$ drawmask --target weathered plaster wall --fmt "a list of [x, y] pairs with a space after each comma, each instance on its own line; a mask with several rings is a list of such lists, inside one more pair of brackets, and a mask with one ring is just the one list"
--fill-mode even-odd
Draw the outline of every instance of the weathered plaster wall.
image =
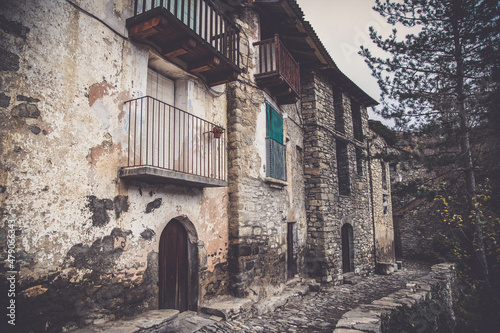
[[[297, 147], [301, 148], [302, 132], [290, 119], [285, 119], [284, 134], [287, 145], [287, 179], [288, 185], [269, 183], [266, 178], [266, 150], [265, 146], [266, 124], [265, 102], [275, 104], [269, 95], [255, 86], [253, 79], [256, 69], [257, 59], [252, 44], [260, 39], [259, 18], [252, 9], [246, 8], [239, 13], [238, 23], [249, 38], [242, 39], [241, 54], [246, 56], [249, 50], [250, 60], [243, 56], [242, 63], [249, 63], [246, 73], [241, 75], [239, 80], [228, 85], [228, 119], [229, 139], [228, 154], [229, 158], [230, 236], [230, 257], [231, 285], [233, 294], [240, 297], [247, 296], [255, 300], [280, 291], [286, 281], [287, 222], [296, 222], [298, 230], [298, 249], [303, 248], [305, 241], [305, 212], [301, 197], [303, 189], [302, 167], [300, 159], [293, 154]], [[279, 106], [274, 105], [278, 110], [283, 111]]]
[[[371, 181], [373, 213], [375, 236], [376, 263], [395, 263], [394, 229], [393, 224], [390, 175], [389, 164], [380, 157], [387, 152], [387, 145], [381, 137], [370, 131], [368, 135], [370, 138], [369, 144], [370, 150], [369, 158]], [[386, 169], [383, 172], [382, 168]], [[385, 176], [385, 182], [383, 179]]]
[[[47, 326], [50, 331], [62, 327], [102, 321], [158, 307], [157, 287], [158, 273], [157, 253], [161, 232], [170, 220], [179, 216], [188, 219], [196, 229], [199, 252], [200, 302], [227, 292], [228, 193], [226, 188], [204, 189], [123, 181], [117, 177], [117, 169], [126, 164], [128, 118], [123, 104], [126, 100], [145, 95], [148, 61], [155, 59], [147, 47], [118, 36], [103, 24], [79, 11], [65, 1], [1, 1], [0, 19], [1, 63], [0, 141], [2, 165], [0, 176], [3, 228], [8, 220], [14, 220], [16, 227], [16, 259], [19, 271], [19, 318], [32, 329]], [[210, 94], [205, 86], [195, 79], [167, 66], [166, 74], [185, 83], [186, 96], [184, 107], [207, 120], [225, 125], [226, 98], [224, 94]], [[109, 24], [120, 33], [126, 35], [125, 19], [132, 15], [130, 1], [101, 1], [81, 2], [82, 7]]]
[[[331, 84], [329, 79], [318, 72], [302, 69], [302, 85], [303, 97], [302, 102], [305, 132], [304, 145], [304, 155], [306, 186], [306, 204], [308, 224], [307, 265], [310, 274], [326, 282], [339, 280], [342, 273], [341, 227], [345, 224], [351, 224], [353, 228], [354, 250], [354, 265], [356, 274], [372, 272], [374, 262], [373, 253], [373, 228], [371, 218], [368, 181], [365, 162], [363, 167], [365, 171], [361, 176], [356, 171], [356, 147], [363, 149], [364, 143], [353, 140], [353, 131], [349, 97]], [[350, 183], [350, 195], [340, 195], [337, 168], [336, 145], [339, 139], [347, 143], [348, 166]], [[336, 129], [335, 107], [343, 107], [344, 132]], [[365, 108], [361, 108], [363, 134], [367, 132], [367, 114]]]

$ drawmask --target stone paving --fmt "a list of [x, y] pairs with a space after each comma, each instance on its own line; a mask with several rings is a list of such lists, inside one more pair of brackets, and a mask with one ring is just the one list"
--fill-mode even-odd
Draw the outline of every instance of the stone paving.
[[[136, 317], [89, 326], [71, 331], [73, 333], [132, 333], [190, 333], [239, 332], [243, 333], [264, 332], [333, 332], [339, 319], [347, 312], [362, 304], [367, 304], [390, 294], [405, 287], [407, 283], [429, 273], [430, 265], [422, 263], [410, 262], [405, 261], [404, 268], [389, 275], [373, 275], [365, 278], [357, 277], [349, 277], [346, 284], [335, 286], [322, 285], [318, 292], [310, 292], [300, 297], [294, 296], [286, 298], [286, 293], [274, 298], [283, 299], [283, 302], [276, 302], [284, 305], [278, 307], [272, 312], [268, 312], [261, 315], [253, 315], [248, 312], [251, 307], [247, 304], [241, 308], [248, 309], [246, 313], [234, 312], [227, 314], [237, 316], [227, 320], [216, 316], [188, 311], [180, 313], [176, 310], [156, 310], [147, 312]], [[298, 294], [303, 294], [303, 290], [299, 286], [290, 288], [300, 290]], [[270, 305], [264, 302], [258, 309], [266, 308]]]
[[388, 295], [404, 287], [410, 281], [427, 274], [431, 268], [428, 264], [405, 262], [405, 268], [390, 275], [376, 275], [354, 280], [355, 284], [347, 284], [336, 286], [322, 287], [319, 292], [312, 292], [299, 299], [295, 299], [273, 312], [258, 316], [253, 316], [248, 318], [215, 322], [204, 327], [195, 332], [203, 333], [224, 332], [323, 332], [332, 332], [343, 314], [361, 304], [365, 304]]

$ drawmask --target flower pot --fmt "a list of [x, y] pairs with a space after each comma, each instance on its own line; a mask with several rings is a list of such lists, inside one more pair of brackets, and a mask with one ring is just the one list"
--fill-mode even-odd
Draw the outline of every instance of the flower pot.
[[224, 131], [225, 130], [221, 127], [214, 127], [212, 131], [214, 135], [214, 138], [219, 139], [222, 135]]

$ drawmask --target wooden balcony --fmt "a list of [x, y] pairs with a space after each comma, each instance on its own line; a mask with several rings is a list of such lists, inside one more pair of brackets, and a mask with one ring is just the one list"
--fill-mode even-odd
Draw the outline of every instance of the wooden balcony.
[[125, 106], [128, 113], [128, 163], [119, 170], [119, 176], [124, 179], [129, 179], [157, 183], [164, 183], [200, 187], [224, 187], [228, 185], [227, 178], [227, 173], [225, 132], [223, 128], [151, 97], [147, 96], [125, 102]]
[[254, 43], [254, 45], [259, 47], [259, 72], [255, 76], [255, 80], [260, 87], [269, 89], [270, 93], [277, 98], [279, 104], [290, 104], [294, 103], [300, 99], [300, 70], [299, 65], [294, 59], [280, 40], [278, 34], [273, 38]]
[[240, 72], [239, 63], [239, 29], [212, 4], [211, 0], [134, 0], [134, 16], [128, 19], [126, 23], [130, 37], [136, 40], [155, 45], [162, 55], [170, 59], [187, 71], [205, 79], [208, 85], [212, 86], [235, 80]]

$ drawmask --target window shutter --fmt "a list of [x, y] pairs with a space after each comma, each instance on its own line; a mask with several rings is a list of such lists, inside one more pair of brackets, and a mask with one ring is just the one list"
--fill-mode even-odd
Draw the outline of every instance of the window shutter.
[[173, 106], [175, 98], [175, 85], [174, 81], [162, 75], [150, 68], [148, 68], [147, 87], [147, 95], [157, 99], [163, 102]]
[[268, 104], [266, 104], [267, 127], [267, 137], [271, 138], [282, 144], [283, 144], [283, 116]]

